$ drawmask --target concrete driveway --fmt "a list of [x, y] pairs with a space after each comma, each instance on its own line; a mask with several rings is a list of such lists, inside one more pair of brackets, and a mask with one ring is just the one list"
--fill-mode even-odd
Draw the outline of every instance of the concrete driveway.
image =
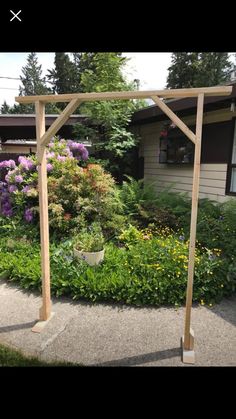
[[[189, 367], [181, 362], [180, 339], [183, 332], [184, 318], [184, 309], [164, 308], [138, 308], [115, 304], [95, 304], [80, 302], [74, 302], [65, 298], [53, 299], [53, 308], [54, 316], [40, 334], [30, 331], [38, 319], [38, 310], [41, 304], [41, 298], [38, 294], [28, 293], [13, 285], [0, 280], [0, 343], [5, 343], [21, 350], [24, 354], [35, 355], [44, 360], [68, 361], [89, 366], [180, 366]], [[236, 297], [232, 297], [211, 308], [203, 306], [194, 306], [192, 313], [192, 325], [195, 335], [195, 346], [196, 366], [236, 366]]]

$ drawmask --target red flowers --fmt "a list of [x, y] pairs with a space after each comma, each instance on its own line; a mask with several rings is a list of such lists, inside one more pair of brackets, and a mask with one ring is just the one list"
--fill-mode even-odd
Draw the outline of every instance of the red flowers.
[[163, 137], [167, 137], [168, 133], [168, 131], [166, 130], [162, 130], [160, 134], [162, 138]]

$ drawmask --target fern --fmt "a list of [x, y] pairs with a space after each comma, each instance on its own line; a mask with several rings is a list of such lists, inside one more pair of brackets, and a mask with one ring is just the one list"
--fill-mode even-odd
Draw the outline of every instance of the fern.
[[149, 183], [145, 182], [144, 184], [144, 179], [138, 180], [126, 175], [127, 181], [124, 181], [120, 192], [120, 196], [125, 208], [125, 212], [131, 215], [139, 214], [140, 207], [145, 206], [151, 206], [155, 205], [158, 201], [158, 196], [156, 190], [155, 191], [156, 182]]

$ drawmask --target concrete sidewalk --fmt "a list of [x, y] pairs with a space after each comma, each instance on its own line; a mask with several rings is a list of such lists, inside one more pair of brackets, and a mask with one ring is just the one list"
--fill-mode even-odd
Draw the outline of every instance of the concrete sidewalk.
[[[38, 319], [38, 311], [41, 304], [41, 296], [23, 291], [15, 285], [0, 281], [0, 343], [5, 343], [21, 350], [26, 354], [38, 356], [42, 360], [49, 360], [66, 361], [91, 366], [186, 366], [181, 362], [180, 339], [183, 332], [184, 318], [184, 309], [164, 308], [138, 308], [119, 305], [73, 302], [65, 298], [53, 299], [53, 310], [55, 314], [41, 333], [33, 333], [31, 329]], [[195, 344], [196, 366], [236, 366], [236, 297], [225, 300], [211, 309], [204, 307], [194, 307], [192, 315], [192, 325], [195, 335]]]

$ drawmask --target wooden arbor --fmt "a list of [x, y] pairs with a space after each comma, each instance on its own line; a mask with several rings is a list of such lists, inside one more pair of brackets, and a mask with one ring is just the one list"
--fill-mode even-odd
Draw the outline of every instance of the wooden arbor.
[[[50, 278], [49, 243], [48, 208], [47, 178], [46, 161], [46, 147], [50, 140], [59, 130], [74, 111], [82, 102], [93, 101], [107, 100], [151, 98], [177, 127], [195, 144], [195, 151], [192, 196], [191, 224], [190, 235], [186, 305], [184, 336], [182, 340], [183, 357], [183, 361], [187, 363], [194, 363], [194, 339], [193, 332], [191, 328], [191, 315], [194, 269], [194, 264], [196, 233], [199, 188], [201, 144], [203, 114], [204, 96], [224, 96], [229, 95], [232, 91], [232, 86], [217, 86], [215, 87], [149, 91], [136, 91], [114, 92], [90, 93], [51, 95], [34, 96], [16, 97], [16, 101], [24, 104], [35, 103], [36, 119], [37, 153], [39, 176], [39, 194], [41, 250], [42, 288], [42, 306], [39, 313], [39, 323], [32, 330], [39, 332], [51, 315]], [[197, 97], [196, 133], [193, 133], [177, 115], [160, 98], [183, 98], [185, 97]], [[45, 133], [45, 104], [53, 102], [69, 102], [67, 106]]]

